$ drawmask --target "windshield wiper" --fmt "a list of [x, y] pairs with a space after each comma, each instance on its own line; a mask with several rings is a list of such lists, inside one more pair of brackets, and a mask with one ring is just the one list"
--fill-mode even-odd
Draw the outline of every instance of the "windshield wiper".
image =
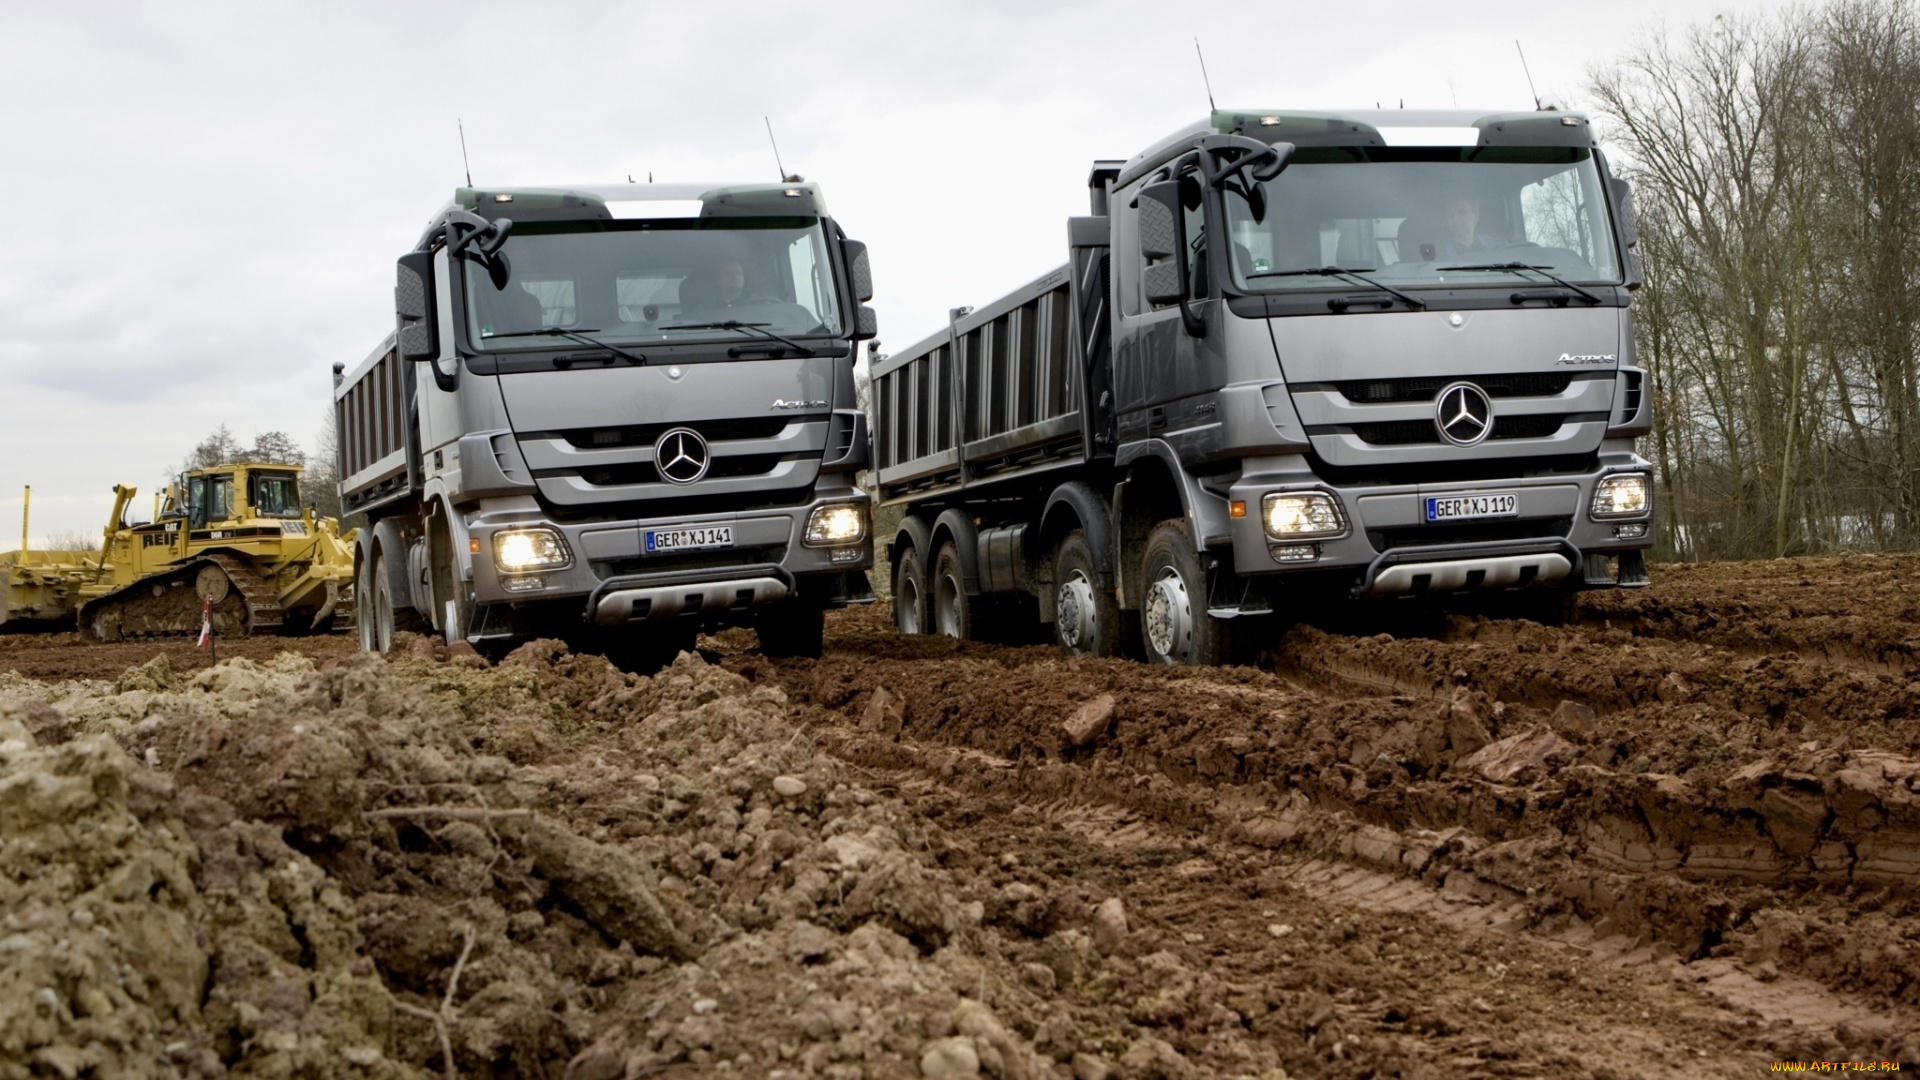
[[767, 323], [751, 323], [734, 320], [691, 324], [670, 324], [661, 326], [660, 330], [682, 330], [715, 329], [743, 330], [760, 335], [769, 340], [775, 341], [794, 350], [804, 357], [810, 358], [817, 355], [813, 349], [766, 329]]
[[[1248, 279], [1296, 276], [1319, 276], [1344, 278], [1390, 294], [1411, 309], [1423, 310], [1428, 306], [1425, 302], [1364, 275], [1367, 271], [1372, 272], [1375, 268], [1359, 268], [1351, 269], [1332, 266], [1314, 268], [1260, 272], [1248, 275]], [[1334, 310], [1344, 310], [1343, 306]]]
[[1520, 262], [1500, 263], [1436, 267], [1437, 271], [1479, 271], [1532, 272], [1579, 296], [1591, 305], [1598, 305], [1604, 302], [1601, 298], [1574, 284], [1552, 273], [1546, 267]]
[[[636, 365], [646, 365], [648, 361], [644, 354], [630, 352], [585, 335], [600, 332], [596, 329], [576, 331], [558, 327], [546, 327], [536, 330], [489, 334], [484, 336], [489, 340], [493, 339], [542, 336], [563, 337], [597, 348], [605, 350]], [[565, 366], [557, 358], [556, 366]]]

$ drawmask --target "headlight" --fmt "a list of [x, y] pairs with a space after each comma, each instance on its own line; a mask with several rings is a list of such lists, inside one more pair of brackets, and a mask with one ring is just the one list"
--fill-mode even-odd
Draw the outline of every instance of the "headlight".
[[864, 504], [835, 504], [816, 508], [810, 516], [804, 534], [805, 546], [818, 547], [849, 545], [864, 540], [867, 534], [867, 513]]
[[1648, 512], [1650, 505], [1650, 482], [1646, 473], [1627, 473], [1603, 477], [1597, 485], [1590, 512], [1594, 518], [1620, 518], [1641, 516]]
[[496, 532], [493, 537], [494, 560], [499, 570], [510, 573], [563, 568], [571, 563], [571, 554], [566, 542], [557, 532], [548, 528]]
[[1345, 533], [1347, 526], [1340, 504], [1330, 494], [1322, 492], [1303, 492], [1277, 493], [1266, 494], [1262, 500], [1262, 521], [1266, 534], [1271, 538], [1283, 540], [1334, 537]]

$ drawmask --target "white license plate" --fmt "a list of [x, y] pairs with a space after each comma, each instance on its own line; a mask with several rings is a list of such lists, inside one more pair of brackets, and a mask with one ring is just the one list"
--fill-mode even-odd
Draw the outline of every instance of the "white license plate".
[[1517, 517], [1517, 494], [1510, 492], [1493, 492], [1429, 496], [1425, 498], [1425, 521], [1433, 522], [1483, 518]]
[[648, 554], [663, 553], [686, 550], [728, 548], [734, 545], [732, 526], [714, 526], [697, 528], [654, 530], [644, 530], [644, 551]]

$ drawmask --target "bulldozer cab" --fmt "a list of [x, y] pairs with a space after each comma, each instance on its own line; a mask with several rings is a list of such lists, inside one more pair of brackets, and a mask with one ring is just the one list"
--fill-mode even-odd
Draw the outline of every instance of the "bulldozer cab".
[[169, 505], [161, 516], [178, 516], [180, 512], [178, 490], [185, 489], [184, 512], [192, 529], [206, 528], [215, 523], [235, 521], [245, 517], [292, 519], [302, 516], [298, 488], [299, 466], [270, 464], [266, 465], [229, 465], [191, 471], [183, 476], [177, 489], [169, 493]]

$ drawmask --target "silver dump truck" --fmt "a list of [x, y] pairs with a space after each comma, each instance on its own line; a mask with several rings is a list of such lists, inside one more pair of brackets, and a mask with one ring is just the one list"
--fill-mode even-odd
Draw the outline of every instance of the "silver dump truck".
[[1091, 215], [1068, 220], [1069, 262], [988, 305], [954, 310], [947, 328], [872, 366], [876, 477], [881, 501], [906, 512], [889, 546], [896, 623], [904, 632], [991, 637], [1046, 623], [1067, 653], [1137, 654], [1161, 663], [1216, 663], [1309, 610], [1335, 602], [1444, 595], [1549, 620], [1567, 617], [1575, 589], [1643, 585], [1652, 518], [1650, 465], [1634, 449], [1651, 422], [1645, 372], [1634, 364], [1629, 295], [1641, 282], [1628, 184], [1612, 176], [1586, 116], [1564, 112], [1223, 110], [1124, 161], [1097, 161], [1090, 177]]
[[813, 184], [639, 186], [459, 189], [397, 266], [396, 327], [357, 367], [334, 369], [343, 511], [367, 516], [355, 553], [362, 646], [386, 652], [397, 629], [422, 629], [496, 650], [532, 636], [555, 636], [611, 653], [689, 648], [696, 631], [719, 624], [753, 625], [768, 653], [818, 655], [824, 610], [872, 598], [864, 573], [872, 564], [868, 497], [854, 482], [868, 455], [867, 420], [855, 402], [854, 351], [876, 331], [866, 247], [843, 236]]

